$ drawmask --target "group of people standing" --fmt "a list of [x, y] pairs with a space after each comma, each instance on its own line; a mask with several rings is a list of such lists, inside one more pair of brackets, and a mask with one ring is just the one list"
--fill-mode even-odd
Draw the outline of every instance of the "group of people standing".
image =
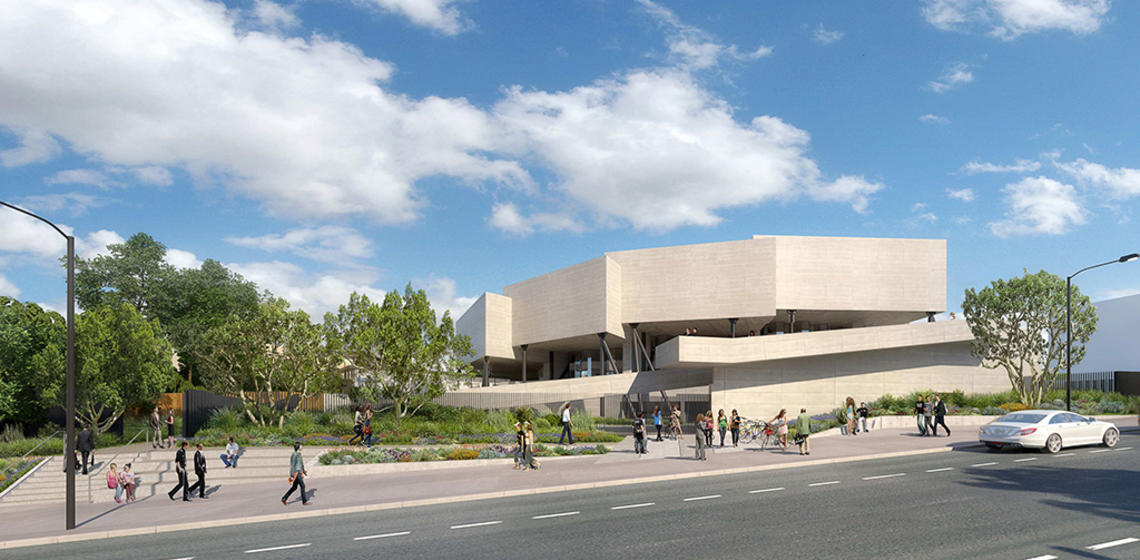
[[847, 435], [856, 435], [859, 431], [868, 432], [868, 423], [869, 409], [865, 402], [861, 402], [858, 408], [855, 407], [855, 402], [853, 397], [847, 397], [845, 408], [846, 424], [846, 429]]
[[[161, 448], [172, 447], [174, 444], [174, 430], [175, 420], [173, 408], [167, 410], [165, 418], [161, 415], [160, 408], [156, 405], [151, 414], [149, 420], [149, 425], [152, 435], [152, 448]], [[167, 430], [167, 435], [164, 442], [162, 435], [162, 429], [164, 423]]]
[[937, 428], [940, 424], [944, 429], [948, 438], [952, 433], [945, 422], [945, 416], [947, 413], [947, 408], [944, 401], [942, 401], [939, 395], [935, 395], [932, 401], [928, 401], [920, 394], [915, 406], [915, 413], [920, 435], [936, 437], [938, 435]]

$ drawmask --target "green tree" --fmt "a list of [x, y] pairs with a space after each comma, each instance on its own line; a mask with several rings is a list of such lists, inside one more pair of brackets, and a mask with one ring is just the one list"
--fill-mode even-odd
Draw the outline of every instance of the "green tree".
[[149, 307], [150, 314], [161, 323], [177, 353], [180, 367], [190, 385], [194, 382], [194, 372], [201, 367], [201, 354], [206, 351], [204, 336], [210, 329], [223, 325], [231, 318], [249, 319], [257, 313], [259, 298], [257, 286], [231, 271], [215, 260], [208, 259], [198, 268], [172, 271], [162, 280], [162, 289], [154, 297]]
[[[171, 347], [157, 322], [147, 320], [129, 303], [124, 302], [117, 305], [100, 306], [87, 309], [78, 317], [76, 325], [76, 416], [81, 423], [88, 423], [98, 432], [103, 432], [121, 416], [129, 406], [153, 403], [170, 383], [174, 372]], [[57, 402], [63, 402], [62, 390], [57, 395]]]
[[54, 396], [63, 382], [65, 365], [66, 321], [60, 314], [44, 310], [34, 303], [22, 303], [9, 297], [0, 297], [0, 426], [8, 422], [26, 424], [39, 420], [53, 401]]
[[[1037, 405], [1065, 365], [1066, 297], [1066, 284], [1064, 279], [1044, 271], [1033, 274], [1026, 272], [1023, 276], [1007, 280], [996, 280], [980, 291], [966, 289], [963, 310], [973, 334], [972, 354], [982, 361], [983, 366], [990, 368], [1002, 367], [1006, 372], [1013, 388], [1022, 402], [1030, 406]], [[1091, 301], [1072, 286], [1072, 364], [1077, 365], [1085, 356], [1085, 345], [1096, 329], [1097, 315]]]
[[339, 352], [354, 366], [368, 373], [367, 388], [375, 395], [392, 401], [397, 419], [414, 414], [420, 407], [445, 393], [449, 379], [469, 377], [474, 374], [473, 368], [462, 358], [472, 352], [469, 338], [456, 332], [448, 311], [438, 321], [424, 290], [414, 290], [409, 284], [402, 295], [395, 290], [387, 294], [382, 305], [371, 302], [366, 296], [353, 293], [347, 305], [340, 307], [336, 315], [326, 314], [326, 327]]
[[[290, 310], [287, 301], [266, 295], [251, 318], [234, 317], [222, 325], [211, 329], [204, 336], [202, 360], [207, 367], [202, 371], [206, 386], [217, 392], [237, 395], [242, 401], [246, 414], [255, 425], [265, 426], [275, 423], [280, 427], [287, 416], [299, 407], [301, 399], [312, 397], [330, 388], [337, 388], [339, 377], [335, 370], [335, 362], [325, 342], [323, 327], [311, 323], [309, 316], [302, 310]], [[285, 392], [296, 398], [286, 398], [282, 407], [274, 407], [271, 400], [273, 392]]]
[[108, 245], [109, 255], [98, 255], [90, 260], [76, 258], [76, 299], [79, 306], [85, 310], [104, 305], [116, 306], [121, 303], [129, 303], [140, 313], [151, 319], [149, 306], [163, 290], [163, 282], [174, 269], [165, 262], [166, 246], [144, 233], [137, 233], [124, 243]]

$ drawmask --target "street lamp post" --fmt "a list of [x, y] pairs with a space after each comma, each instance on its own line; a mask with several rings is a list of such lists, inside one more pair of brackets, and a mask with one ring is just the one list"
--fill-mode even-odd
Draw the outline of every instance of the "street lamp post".
[[1140, 253], [1134, 253], [1122, 256], [1118, 259], [1086, 267], [1067, 277], [1066, 284], [1066, 410], [1071, 412], [1071, 332], [1072, 328], [1071, 323], [1071, 285], [1072, 279], [1081, 273], [1088, 270], [1112, 264], [1129, 262], [1140, 258]]
[[49, 220], [6, 202], [0, 201], [1, 205], [12, 209], [48, 224], [67, 240], [67, 303], [66, 326], [67, 335], [66, 346], [66, 427], [64, 455], [66, 478], [66, 530], [75, 529], [75, 463], [74, 459], [75, 441], [75, 368], [74, 301], [75, 292], [74, 287], [74, 237], [66, 233]]

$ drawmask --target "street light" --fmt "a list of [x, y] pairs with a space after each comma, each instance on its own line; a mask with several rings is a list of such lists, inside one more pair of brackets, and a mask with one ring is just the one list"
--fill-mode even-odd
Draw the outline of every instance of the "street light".
[[1081, 273], [1088, 270], [1112, 264], [1129, 262], [1135, 260], [1140, 259], [1140, 253], [1133, 253], [1119, 257], [1118, 259], [1086, 267], [1067, 277], [1066, 284], [1066, 410], [1071, 412], [1071, 283], [1072, 279]]
[[64, 458], [66, 477], [66, 530], [75, 529], [75, 463], [74, 459], [75, 441], [75, 348], [74, 325], [74, 237], [66, 233], [49, 220], [14, 205], [1, 201], [0, 204], [48, 224], [67, 240], [67, 304], [66, 327], [67, 334], [66, 351], [66, 426]]

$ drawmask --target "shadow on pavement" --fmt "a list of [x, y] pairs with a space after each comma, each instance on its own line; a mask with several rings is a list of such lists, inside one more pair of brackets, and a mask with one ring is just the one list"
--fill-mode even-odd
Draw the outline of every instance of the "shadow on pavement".
[[1046, 494], [1051, 497], [1043, 497], [1038, 503], [1054, 507], [1132, 523], [1140, 523], [1140, 485], [1136, 484], [1137, 472], [1133, 470], [1085, 468], [1071, 468], [1047, 466], [1034, 466], [1014, 469], [964, 469], [971, 478], [961, 483], [976, 488], [994, 491], [1023, 491]]

